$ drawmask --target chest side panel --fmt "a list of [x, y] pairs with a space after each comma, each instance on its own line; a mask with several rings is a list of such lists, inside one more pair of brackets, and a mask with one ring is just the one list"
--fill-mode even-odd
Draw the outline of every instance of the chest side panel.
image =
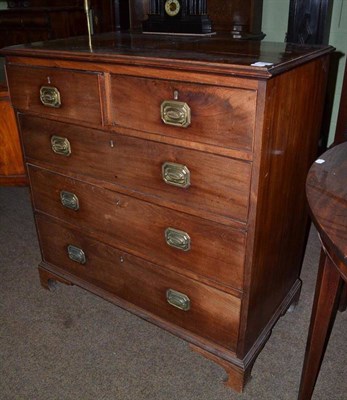
[[246, 352], [250, 348], [271, 320], [278, 313], [291, 289], [297, 284], [306, 243], [308, 217], [305, 193], [305, 183], [308, 170], [315, 158], [318, 145], [328, 65], [328, 57], [324, 57], [282, 74], [269, 81], [267, 85], [265, 110], [261, 142], [258, 149], [259, 179], [252, 187], [252, 192], [256, 194], [256, 203], [253, 203], [251, 212], [255, 216], [254, 237], [249, 239], [253, 253], [248, 252], [248, 261], [246, 269], [246, 286], [249, 285], [248, 322], [245, 345]]

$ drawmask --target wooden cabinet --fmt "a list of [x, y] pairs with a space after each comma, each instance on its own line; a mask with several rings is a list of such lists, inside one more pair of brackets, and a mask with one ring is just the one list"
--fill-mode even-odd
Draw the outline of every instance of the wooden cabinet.
[[13, 9], [0, 10], [0, 48], [9, 45], [20, 43], [25, 43], [51, 39], [58, 37], [64, 37], [80, 35], [86, 32], [84, 27], [86, 24], [85, 16], [82, 9], [75, 7], [69, 7], [65, 9], [37, 9], [33, 8]]
[[[304, 187], [307, 170], [315, 157], [319, 134], [330, 48], [254, 42], [237, 42], [223, 35], [209, 38], [170, 38], [120, 33], [93, 37], [91, 52], [86, 38], [51, 42], [6, 49], [7, 73], [12, 102], [18, 114], [42, 256], [39, 268], [43, 286], [48, 287], [51, 280], [76, 284], [164, 328], [188, 341], [193, 349], [221, 364], [228, 372], [230, 386], [239, 391], [243, 389], [255, 360], [278, 318], [298, 299], [301, 285], [299, 275], [305, 244], [306, 208]], [[250, 65], [265, 60], [273, 64], [269, 66]]]
[[[24, 2], [16, 1], [8, 2], [10, 7], [6, 9], [0, 10], [0, 48], [14, 44], [25, 43], [82, 35], [87, 33], [87, 26], [83, 0], [29, 0]], [[113, 2], [106, 0], [91, 0], [93, 31], [100, 32], [111, 31], [115, 29], [115, 11]]]
[[0, 84], [0, 185], [12, 186], [13, 185], [26, 185], [27, 181], [20, 143], [15, 114], [10, 102], [7, 86]]
[[[15, 44], [82, 35], [87, 33], [86, 18], [82, 0], [39, 0], [17, 1], [8, 1], [9, 8], [0, 10], [0, 48]], [[1, 80], [4, 79], [2, 59], [0, 59], [0, 133], [1, 146], [0, 153], [0, 185], [21, 185], [27, 182], [22, 157], [18, 131], [14, 114], [9, 99], [7, 85]], [[94, 32], [109, 31], [115, 29], [115, 15], [114, 4], [106, 0], [91, 0], [93, 28]], [[21, 80], [17, 86], [19, 91], [26, 90], [30, 91], [32, 87], [38, 84], [37, 79], [38, 75], [33, 73], [32, 77], [18, 72], [17, 76], [21, 76]], [[72, 74], [65, 83], [66, 86], [70, 85], [69, 90], [76, 90], [76, 93], [81, 92], [78, 79], [74, 81], [77, 76]], [[52, 78], [59, 81], [59, 72], [47, 71], [44, 79]], [[94, 118], [93, 110], [86, 109], [83, 118]], [[71, 112], [82, 116], [81, 110], [76, 107]], [[97, 83], [97, 79], [90, 78], [91, 87]], [[37, 100], [34, 94], [33, 103]], [[88, 78], [82, 82], [84, 86]], [[64, 106], [68, 106], [65, 99]], [[40, 78], [44, 76], [39, 73]], [[63, 79], [67, 79], [66, 74]]]

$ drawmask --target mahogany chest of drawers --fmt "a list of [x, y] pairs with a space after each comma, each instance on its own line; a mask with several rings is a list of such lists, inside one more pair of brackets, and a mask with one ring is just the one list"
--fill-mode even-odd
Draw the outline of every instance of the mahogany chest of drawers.
[[[315, 156], [320, 127], [330, 47], [302, 47], [293, 45], [252, 42], [235, 42], [224, 36], [205, 38], [179, 38], [119, 33], [93, 37], [93, 48], [89, 48], [87, 37], [5, 48], [7, 76], [12, 103], [18, 115], [22, 144], [29, 177], [42, 258], [39, 268], [42, 283], [46, 288], [54, 280], [78, 285], [164, 328], [188, 341], [193, 349], [221, 364], [228, 372], [228, 384], [240, 392], [250, 374], [251, 367], [279, 317], [298, 300], [301, 285], [299, 275], [305, 244], [307, 218], [304, 191], [306, 173]], [[271, 63], [266, 66], [250, 65], [260, 61]]]

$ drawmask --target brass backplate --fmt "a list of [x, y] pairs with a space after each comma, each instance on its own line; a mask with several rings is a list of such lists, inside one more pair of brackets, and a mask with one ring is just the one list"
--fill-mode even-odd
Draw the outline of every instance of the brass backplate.
[[43, 105], [48, 107], [57, 108], [61, 107], [61, 99], [59, 90], [55, 87], [46, 86], [42, 86], [40, 89], [40, 99]]
[[66, 191], [61, 191], [60, 194], [60, 199], [63, 206], [67, 208], [71, 209], [75, 211], [79, 210], [79, 200], [77, 196], [73, 193]]
[[187, 128], [191, 123], [191, 111], [189, 105], [186, 103], [174, 100], [164, 101], [161, 105], [161, 118], [164, 123], [170, 125]]
[[169, 304], [184, 311], [188, 311], [190, 308], [190, 300], [188, 296], [180, 292], [176, 291], [172, 289], [168, 289], [166, 292], [166, 297]]
[[86, 258], [85, 254], [83, 250], [73, 245], [68, 245], [67, 248], [68, 255], [71, 260], [78, 263], [83, 264], [87, 263], [86, 262]]
[[165, 162], [162, 166], [162, 176], [164, 181], [168, 184], [176, 186], [183, 188], [186, 188], [190, 186], [190, 172], [187, 166], [180, 164], [169, 162]]
[[191, 247], [191, 240], [189, 234], [183, 231], [178, 230], [174, 228], [168, 227], [165, 231], [165, 237], [166, 243], [170, 246], [183, 251], [189, 251]]
[[53, 135], [51, 138], [51, 146], [54, 153], [65, 156], [70, 156], [71, 152], [71, 148], [70, 143], [68, 139], [63, 137]]

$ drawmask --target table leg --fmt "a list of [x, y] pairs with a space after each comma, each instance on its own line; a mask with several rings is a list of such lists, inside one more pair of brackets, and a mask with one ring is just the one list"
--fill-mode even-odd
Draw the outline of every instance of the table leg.
[[336, 313], [338, 304], [338, 294], [342, 279], [337, 269], [322, 249], [313, 306], [303, 368], [298, 400], [309, 400], [311, 398], [322, 361]]

